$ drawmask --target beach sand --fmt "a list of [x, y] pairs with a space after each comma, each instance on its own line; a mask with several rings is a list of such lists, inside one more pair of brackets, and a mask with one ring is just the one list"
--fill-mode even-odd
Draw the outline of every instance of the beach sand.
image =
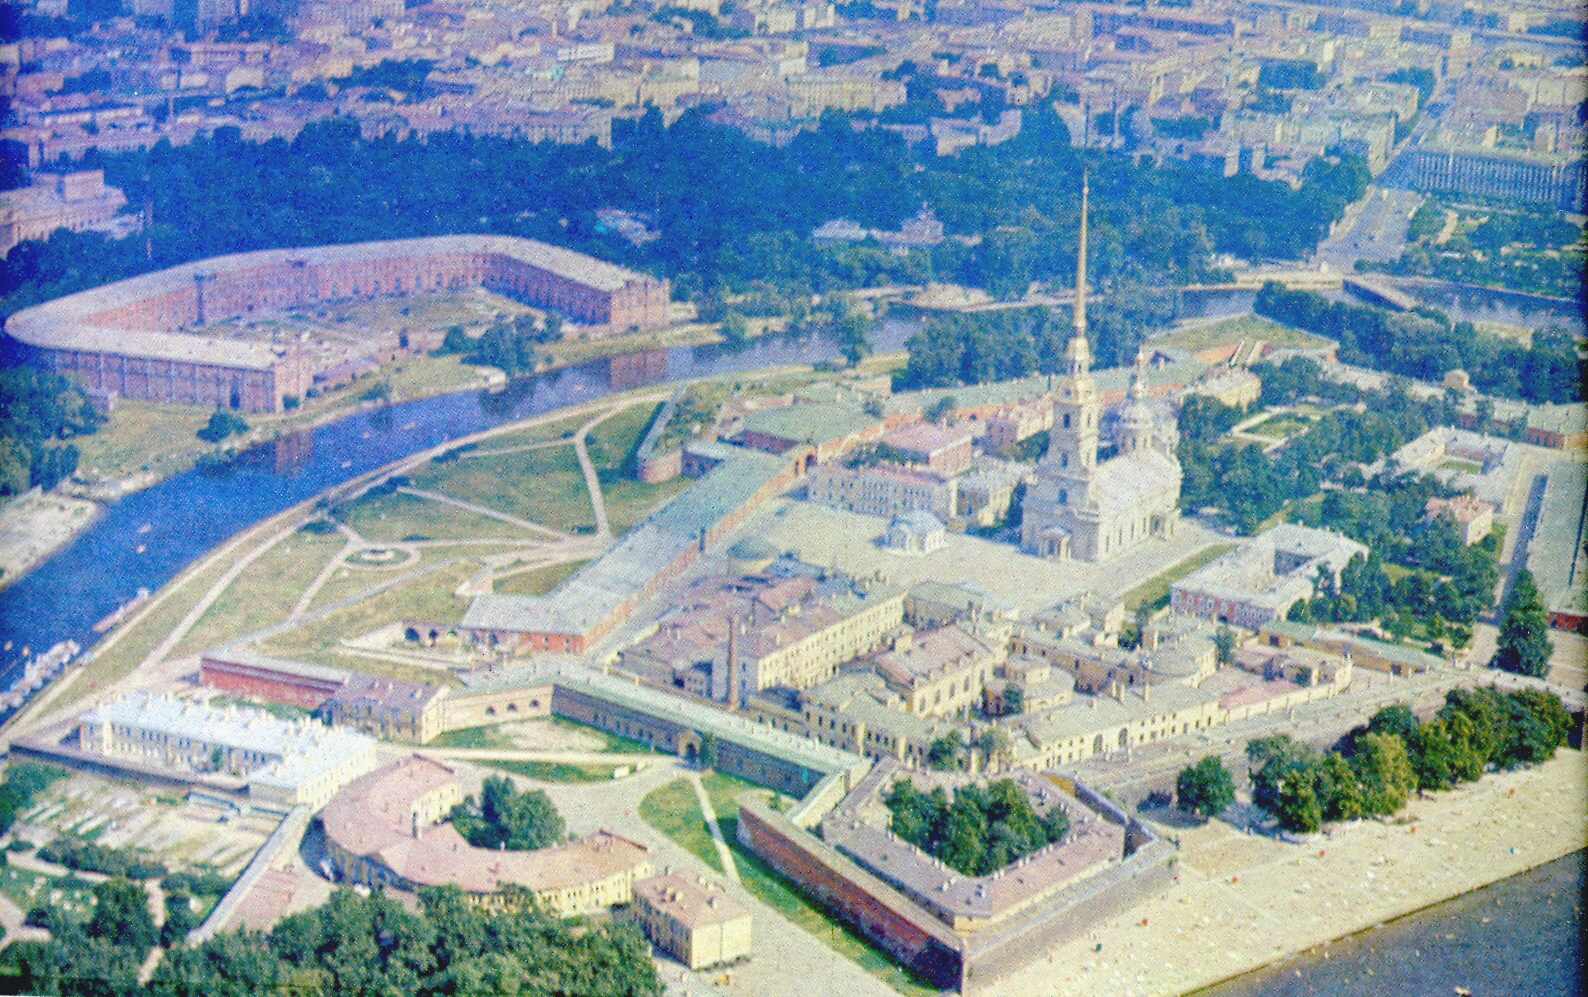
[[1489, 774], [1477, 783], [1411, 801], [1391, 823], [1352, 821], [1295, 845], [1243, 831], [1221, 821], [1182, 829], [1164, 829], [1180, 839], [1176, 885], [1169, 891], [1097, 926], [1080, 939], [1056, 947], [1022, 971], [993, 981], [984, 992], [1023, 997], [1092, 997], [1103, 992], [1117, 997], [1174, 997], [1516, 874], [1588, 846], [1588, 765], [1582, 752], [1562, 748], [1555, 759], [1535, 769]]

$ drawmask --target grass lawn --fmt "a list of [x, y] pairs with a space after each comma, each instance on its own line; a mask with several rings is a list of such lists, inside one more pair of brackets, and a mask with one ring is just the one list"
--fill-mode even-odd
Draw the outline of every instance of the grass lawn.
[[1328, 344], [1328, 340], [1254, 314], [1246, 314], [1231, 317], [1219, 322], [1181, 328], [1151, 341], [1153, 345], [1183, 349], [1194, 352], [1251, 339], [1261, 339], [1272, 344], [1277, 348], [1293, 348], [1304, 349], [1321, 347]]
[[719, 820], [735, 815], [737, 811], [737, 797], [747, 792], [753, 792], [764, 801], [777, 795], [774, 791], [767, 789], [749, 781], [715, 771], [709, 771], [702, 776], [702, 784], [705, 789]]
[[648, 793], [640, 803], [639, 812], [642, 819], [718, 871], [723, 871], [720, 859], [700, 808], [693, 788], [686, 779], [678, 779]]
[[681, 476], [665, 482], [650, 484], [637, 481], [630, 477], [620, 477], [616, 470], [601, 470], [599, 474], [610, 525], [614, 535], [621, 535], [641, 521], [654, 510], [680, 493], [694, 483], [693, 479]]
[[[461, 582], [473, 574], [474, 564], [460, 561], [313, 620], [303, 623], [270, 639], [267, 643], [273, 650], [264, 653], [281, 653], [289, 657], [300, 654], [334, 651], [342, 639], [366, 633], [397, 620], [419, 620], [447, 622], [460, 620], [468, 600], [456, 598], [452, 593]], [[380, 662], [359, 656], [357, 666], [350, 665], [347, 660], [326, 662], [376, 674], [385, 674]], [[408, 673], [417, 672], [430, 675], [429, 681], [434, 682], [447, 677], [446, 673], [396, 665]]]
[[[594, 529], [594, 510], [572, 445], [479, 458], [469, 458], [431, 464], [412, 476], [415, 488], [430, 490], [566, 532]], [[493, 520], [497, 525], [488, 532], [475, 531], [475, 536], [502, 536], [504, 529], [516, 529]], [[462, 510], [448, 510], [478, 519]]]
[[593, 429], [586, 437], [586, 447], [593, 464], [599, 469], [608, 469], [629, 472], [630, 459], [642, 435], [661, 406], [657, 405], [639, 404], [630, 407], [609, 418]]
[[478, 455], [494, 450], [523, 445], [561, 439], [571, 440], [578, 429], [594, 416], [589, 412], [537, 424], [515, 431], [493, 436], [480, 444], [479, 451], [465, 460], [481, 460], [486, 458]]
[[376, 569], [348, 566], [339, 567], [317, 593], [311, 605], [311, 609], [325, 606], [342, 599], [363, 593], [406, 572], [422, 565], [424, 561], [399, 568]]
[[[531, 535], [521, 527], [446, 504], [401, 493], [387, 495], [367, 495], [338, 507], [337, 516], [364, 537], [374, 542], [396, 542], [406, 540], [460, 540], [524, 536]], [[471, 495], [453, 495], [466, 501], [473, 500]]]
[[431, 746], [441, 748], [481, 749], [511, 749], [516, 747], [513, 741], [499, 730], [498, 725], [487, 725], [475, 727], [462, 728], [442, 733], [429, 742]]
[[494, 592], [501, 594], [544, 595], [588, 562], [580, 560], [519, 572], [500, 579], [494, 585]]
[[1123, 598], [1125, 609], [1132, 612], [1144, 605], [1155, 610], [1168, 604], [1171, 584], [1175, 582], [1234, 548], [1236, 544], [1215, 544], [1184, 559], [1158, 575], [1130, 590]]
[[1267, 439], [1279, 440], [1286, 439], [1307, 429], [1310, 425], [1310, 420], [1290, 413], [1282, 413], [1273, 416], [1245, 430], [1246, 433]]
[[578, 783], [611, 781], [614, 769], [611, 765], [575, 764], [511, 760], [494, 760], [487, 763], [492, 767], [540, 781], [560, 783]]
[[1443, 471], [1458, 472], [1472, 474], [1481, 474], [1482, 466], [1476, 462], [1453, 458], [1441, 462], [1436, 469]]
[[345, 545], [345, 538], [339, 534], [319, 535], [298, 530], [255, 561], [223, 591], [174, 652], [178, 656], [202, 651], [224, 641], [278, 622], [286, 618], [299, 597], [333, 555]]
[[735, 836], [736, 818], [719, 819], [743, 885], [750, 892], [795, 925], [805, 930], [840, 955], [847, 958], [906, 997], [934, 997], [941, 991], [922, 983], [902, 968], [887, 954], [843, 923], [831, 917], [820, 907], [756, 856], [738, 844]]
[[120, 478], [147, 471], [163, 476], [186, 470], [200, 454], [210, 450], [211, 446], [197, 439], [195, 433], [209, 422], [210, 410], [201, 407], [122, 399], [118, 402], [108, 421], [94, 434], [76, 437], [71, 440], [81, 453], [79, 466], [86, 475]]

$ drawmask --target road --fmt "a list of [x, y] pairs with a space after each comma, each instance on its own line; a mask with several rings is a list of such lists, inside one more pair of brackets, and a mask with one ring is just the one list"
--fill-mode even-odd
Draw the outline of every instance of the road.
[[1387, 262], [1398, 259], [1404, 249], [1410, 218], [1424, 200], [1423, 195], [1413, 191], [1383, 188], [1371, 184], [1365, 198], [1347, 207], [1344, 215], [1330, 236], [1321, 242], [1315, 255], [1315, 262], [1328, 264], [1332, 269], [1348, 274], [1354, 273], [1356, 261]]

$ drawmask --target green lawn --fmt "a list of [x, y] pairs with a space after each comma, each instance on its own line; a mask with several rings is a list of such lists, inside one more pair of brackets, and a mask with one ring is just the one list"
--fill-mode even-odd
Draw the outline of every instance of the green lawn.
[[723, 871], [720, 859], [700, 808], [693, 788], [686, 779], [678, 779], [648, 793], [640, 803], [639, 812], [642, 819], [718, 871]]
[[[401, 493], [384, 495], [367, 495], [337, 507], [337, 517], [368, 540], [378, 543], [390, 543], [408, 540], [463, 540], [527, 536], [542, 537], [513, 524], [471, 512], [448, 504]], [[451, 495], [465, 501], [474, 501], [469, 495]]]
[[499, 580], [494, 585], [494, 591], [499, 594], [544, 595], [588, 562], [580, 560], [515, 573]]
[[1214, 560], [1237, 545], [1225, 543], [1213, 545], [1183, 560], [1151, 579], [1130, 590], [1123, 598], [1125, 608], [1131, 612], [1144, 605], [1153, 611], [1168, 605], [1171, 584]]
[[178, 655], [196, 653], [227, 640], [284, 620], [300, 596], [334, 554], [342, 549], [346, 539], [340, 534], [319, 535], [298, 531], [283, 540], [251, 564], [220, 595], [176, 649]]
[[586, 448], [593, 463], [597, 468], [628, 472], [631, 455], [637, 447], [640, 438], [661, 406], [641, 404], [632, 406], [605, 420], [587, 435]]
[[[537, 424], [514, 431], [493, 436], [480, 443], [479, 450], [485, 452], [522, 445], [561, 439], [571, 439], [580, 427], [594, 417], [592, 413], [581, 413], [573, 416]], [[469, 460], [484, 460], [488, 457], [470, 457]]]
[[442, 733], [429, 742], [431, 746], [441, 748], [481, 749], [511, 749], [516, 747], [512, 740], [500, 731], [497, 725], [482, 726], [458, 729]]
[[1281, 440], [1287, 439], [1307, 429], [1311, 420], [1289, 413], [1279, 413], [1245, 430], [1246, 433], [1266, 439]]
[[1195, 352], [1223, 345], [1232, 345], [1243, 340], [1260, 339], [1272, 344], [1277, 348], [1318, 348], [1328, 344], [1328, 340], [1254, 314], [1248, 314], [1231, 317], [1219, 322], [1178, 329], [1164, 336], [1152, 340], [1152, 345], [1176, 348]]
[[613, 778], [614, 768], [609, 765], [575, 764], [511, 760], [495, 760], [487, 763], [492, 767], [540, 781], [562, 783], [577, 783], [609, 781]]
[[[415, 487], [440, 493], [566, 532], [594, 527], [594, 510], [572, 445], [477, 458], [461, 458], [444, 463], [432, 463], [412, 476]], [[502, 535], [500, 529], [493, 533], [476, 534], [483, 536]]]

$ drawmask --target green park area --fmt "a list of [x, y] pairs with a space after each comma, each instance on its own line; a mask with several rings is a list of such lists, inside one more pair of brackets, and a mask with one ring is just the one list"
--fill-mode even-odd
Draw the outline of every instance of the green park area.
[[1286, 440], [1304, 431], [1310, 426], [1312, 419], [1305, 415], [1285, 412], [1276, 414], [1244, 430], [1247, 434], [1261, 438], [1277, 441]]
[[579, 560], [516, 572], [504, 576], [499, 574], [494, 585], [494, 591], [499, 594], [536, 595], [546, 594], [588, 562]]
[[1252, 340], [1261, 340], [1279, 349], [1316, 349], [1330, 345], [1329, 340], [1254, 314], [1243, 314], [1211, 323], [1184, 326], [1151, 341], [1151, 345], [1195, 352]]

